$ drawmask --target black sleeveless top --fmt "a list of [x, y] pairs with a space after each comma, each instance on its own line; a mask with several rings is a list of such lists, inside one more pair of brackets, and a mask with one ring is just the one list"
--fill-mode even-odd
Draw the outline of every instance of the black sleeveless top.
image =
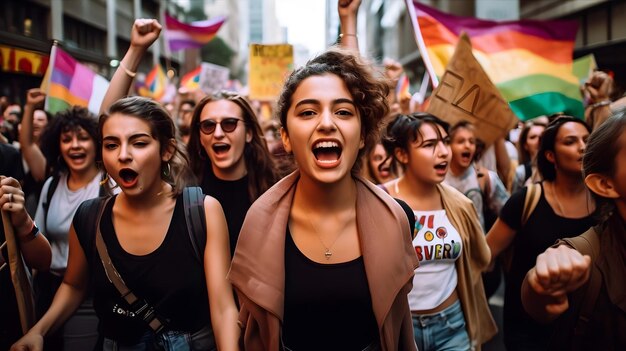
[[201, 183], [201, 187], [204, 194], [211, 196], [218, 200], [222, 207], [225, 215], [229, 232], [229, 241], [231, 258], [233, 257], [239, 234], [248, 210], [252, 204], [248, 191], [248, 174], [240, 179], [232, 181], [224, 180], [217, 178], [212, 171], [206, 171]]
[[379, 342], [378, 328], [372, 307], [371, 297], [362, 256], [354, 260], [336, 264], [323, 264], [315, 262], [306, 257], [298, 248], [287, 229], [285, 252], [285, 284], [284, 317], [282, 328], [282, 338], [285, 346], [293, 351], [312, 350], [361, 350], [373, 342]]
[[[101, 232], [109, 254], [114, 265], [126, 284], [138, 297], [146, 300], [156, 311], [161, 320], [165, 321], [166, 329], [187, 332], [194, 332], [210, 324], [210, 318], [207, 289], [203, 266], [196, 259], [188, 234], [184, 215], [182, 195], [179, 194], [167, 233], [161, 245], [150, 254], [139, 256], [128, 253], [121, 246], [117, 238], [112, 220], [112, 208], [116, 197], [108, 202], [101, 220]], [[139, 318], [129, 316], [129, 306], [107, 277], [94, 244], [95, 233], [80, 233], [76, 229], [79, 240], [89, 262], [91, 278], [94, 285], [94, 306], [100, 321], [100, 333], [105, 337], [123, 343], [134, 343], [141, 335], [150, 330], [146, 323]], [[78, 214], [74, 220], [75, 228], [85, 228], [79, 223]]]

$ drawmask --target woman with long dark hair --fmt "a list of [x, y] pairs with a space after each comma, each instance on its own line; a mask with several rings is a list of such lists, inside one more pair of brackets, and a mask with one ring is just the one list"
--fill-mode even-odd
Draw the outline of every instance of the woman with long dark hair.
[[[582, 175], [582, 160], [590, 130], [582, 120], [566, 116], [555, 119], [543, 132], [537, 157], [537, 165], [543, 181], [536, 185], [524, 188], [513, 195], [505, 205], [494, 225], [487, 235], [487, 241], [490, 246], [493, 260], [509, 246], [513, 245], [510, 270], [507, 275], [504, 305], [504, 333], [507, 350], [545, 350], [551, 333], [551, 327], [536, 323], [522, 308], [520, 293], [521, 286], [526, 273], [533, 266], [537, 256], [559, 239], [578, 235], [595, 223], [592, 214], [595, 209], [595, 202], [585, 186]], [[528, 204], [527, 196], [537, 198], [536, 206], [531, 209]]]
[[[94, 306], [100, 321], [99, 330], [103, 340], [102, 349], [106, 351], [121, 350], [236, 350], [239, 333], [236, 305], [230, 283], [225, 279], [230, 261], [226, 223], [221, 207], [215, 199], [196, 193], [196, 202], [186, 202], [187, 184], [191, 177], [187, 157], [181, 144], [175, 137], [176, 133], [174, 122], [164, 108], [154, 101], [139, 97], [127, 97], [102, 107], [107, 111], [100, 116], [98, 131], [104, 169], [122, 191], [119, 195], [99, 198], [83, 203], [76, 213], [69, 231], [70, 254], [65, 277], [49, 309], [37, 323], [12, 349], [42, 350], [42, 337], [62, 324], [76, 309], [92, 284], [94, 288]], [[157, 38], [161, 28], [156, 20], [135, 20], [132, 31], [131, 47], [140, 39], [150, 42]], [[127, 71], [117, 70], [104, 100], [108, 104], [118, 88], [125, 87]], [[122, 64], [131, 66], [125, 56]], [[197, 214], [188, 218], [187, 211]]]
[[229, 229], [231, 253], [233, 253], [242, 224], [250, 205], [278, 179], [273, 160], [270, 154], [256, 115], [246, 98], [231, 92], [222, 92], [206, 97], [197, 104], [191, 120], [191, 133], [188, 145], [190, 163], [196, 177], [205, 194], [215, 197], [223, 206]]

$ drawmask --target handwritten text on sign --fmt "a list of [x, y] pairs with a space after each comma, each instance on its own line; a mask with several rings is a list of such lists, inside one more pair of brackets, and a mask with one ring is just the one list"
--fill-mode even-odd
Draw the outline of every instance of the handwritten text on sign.
[[250, 69], [249, 78], [250, 98], [260, 100], [275, 100], [278, 96], [285, 80], [288, 75], [293, 69], [293, 47], [288, 44], [270, 45], [250, 44]]

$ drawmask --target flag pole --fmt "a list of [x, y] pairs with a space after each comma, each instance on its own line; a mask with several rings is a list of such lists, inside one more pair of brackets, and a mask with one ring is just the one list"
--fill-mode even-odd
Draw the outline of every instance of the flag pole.
[[426, 68], [428, 70], [434, 89], [438, 86], [439, 82], [433, 65], [428, 56], [425, 43], [423, 39], [419, 25], [417, 19], [417, 15], [413, 4], [413, 0], [405, 0], [410, 16], [411, 21], [413, 25], [415, 38], [420, 52]]
[[50, 53], [50, 57], [46, 71], [41, 84], [40, 88], [46, 95], [44, 106], [44, 110], [47, 111], [49, 110], [49, 99], [50, 81], [52, 72], [55, 62], [57, 49], [59, 44], [58, 40], [53, 40], [53, 41]]

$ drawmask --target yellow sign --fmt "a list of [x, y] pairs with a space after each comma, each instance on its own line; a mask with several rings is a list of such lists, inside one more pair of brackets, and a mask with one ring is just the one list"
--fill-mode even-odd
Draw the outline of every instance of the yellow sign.
[[6, 46], [0, 45], [0, 64], [2, 71], [9, 72], [17, 72], [40, 76], [44, 75], [49, 62], [49, 56], [40, 54], [35, 52], [18, 49]]
[[277, 99], [286, 78], [290, 74], [293, 69], [293, 45], [285, 44], [272, 45], [250, 44], [250, 54], [249, 65], [250, 63], [249, 76], [249, 94], [251, 99], [265, 101], [272, 101]]
[[463, 34], [457, 45], [453, 56], [449, 62], [438, 86], [432, 94], [427, 112], [432, 114], [446, 121], [452, 125], [462, 120], [466, 120], [474, 124], [476, 137], [481, 139], [489, 147], [495, 140], [506, 135], [511, 128], [515, 126], [518, 120], [506, 101], [504, 100], [496, 86], [492, 83], [483, 69], [472, 53], [471, 45], [467, 36]]

